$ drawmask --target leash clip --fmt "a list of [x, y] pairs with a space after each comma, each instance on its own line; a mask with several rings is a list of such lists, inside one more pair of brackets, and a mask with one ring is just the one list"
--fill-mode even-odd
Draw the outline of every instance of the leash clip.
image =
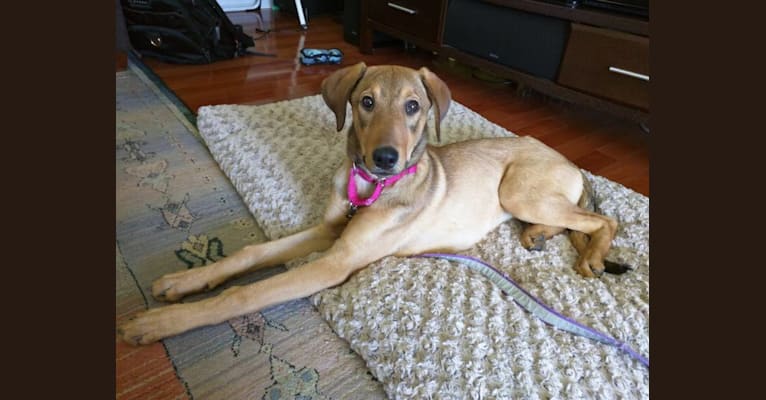
[[351, 219], [354, 216], [358, 209], [358, 206], [354, 205], [353, 203], [349, 201], [349, 208], [347, 212], [346, 217], [347, 219]]

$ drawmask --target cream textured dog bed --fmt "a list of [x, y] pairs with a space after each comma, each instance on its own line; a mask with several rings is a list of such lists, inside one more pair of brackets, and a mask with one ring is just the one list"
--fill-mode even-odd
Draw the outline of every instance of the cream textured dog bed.
[[[614, 348], [552, 328], [526, 312], [487, 279], [463, 266], [443, 260], [387, 257], [360, 271], [341, 286], [320, 292], [311, 298], [331, 327], [360, 355], [391, 398], [487, 399], [594, 398], [649, 398], [649, 371], [645, 366]], [[199, 108], [198, 128], [215, 159], [239, 191], [265, 233], [274, 240], [320, 222], [329, 189], [330, 178], [345, 156], [345, 132], [336, 133], [334, 116], [318, 95], [259, 106], [220, 105]], [[635, 270], [619, 276], [606, 275], [599, 279], [583, 279], [571, 268], [577, 256], [566, 235], [559, 235], [548, 242], [543, 252], [528, 252], [519, 243], [520, 224], [514, 220], [504, 223], [466, 253], [499, 267], [528, 291], [561, 313], [624, 342], [647, 358], [649, 354], [649, 199], [607, 179], [589, 174], [600, 211], [619, 220], [621, 225], [608, 258], [633, 265]], [[441, 127], [444, 144], [473, 138], [514, 135], [454, 101]], [[294, 267], [320, 255], [315, 254], [287, 265]]]

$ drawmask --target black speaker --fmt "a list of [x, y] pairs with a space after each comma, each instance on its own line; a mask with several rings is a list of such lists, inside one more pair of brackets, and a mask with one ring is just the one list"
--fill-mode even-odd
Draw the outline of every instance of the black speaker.
[[532, 75], [552, 80], [556, 79], [565, 48], [570, 28], [569, 22], [561, 19], [540, 15], [491, 4], [476, 0], [451, 0], [448, 6], [444, 37], [444, 44], [460, 50], [513, 68]]

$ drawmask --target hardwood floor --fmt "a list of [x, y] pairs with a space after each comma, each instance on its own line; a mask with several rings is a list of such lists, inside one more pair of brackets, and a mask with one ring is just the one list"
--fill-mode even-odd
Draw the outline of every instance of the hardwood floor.
[[301, 66], [296, 56], [301, 48], [340, 48], [344, 53], [343, 66], [363, 61], [369, 65], [384, 64], [399, 64], [416, 68], [426, 66], [436, 73], [449, 85], [454, 99], [490, 120], [519, 135], [529, 135], [537, 138], [559, 151], [582, 168], [620, 183], [644, 195], [649, 195], [649, 134], [633, 123], [517, 89], [513, 84], [474, 78], [471, 68], [454, 64], [422, 51], [406, 51], [400, 46], [378, 48], [373, 55], [362, 55], [357, 47], [344, 41], [342, 23], [337, 16], [324, 15], [311, 18], [307, 32], [300, 32], [296, 16], [266, 10], [262, 12], [230, 13], [231, 19], [257, 40], [253, 52], [272, 53], [276, 57], [248, 56], [206, 65], [172, 65], [149, 59], [143, 60], [192, 111], [203, 105], [218, 104], [262, 104], [317, 94], [322, 80], [340, 66]]

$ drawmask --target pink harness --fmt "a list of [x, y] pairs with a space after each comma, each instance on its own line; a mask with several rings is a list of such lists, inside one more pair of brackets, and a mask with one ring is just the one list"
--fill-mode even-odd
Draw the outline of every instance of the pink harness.
[[[392, 186], [403, 177], [410, 174], [414, 174], [417, 170], [417, 164], [412, 165], [396, 175], [390, 177], [379, 179], [374, 178], [369, 175], [363, 170], [357, 167], [355, 163], [351, 166], [349, 173], [348, 189], [349, 209], [347, 214], [347, 218], [352, 218], [358, 208], [364, 206], [369, 206], [375, 202], [379, 197], [384, 187], [388, 186]], [[355, 176], [359, 176], [366, 181], [370, 183], [374, 183], [376, 186], [374, 191], [370, 197], [363, 199], [358, 194], [355, 180]]]

